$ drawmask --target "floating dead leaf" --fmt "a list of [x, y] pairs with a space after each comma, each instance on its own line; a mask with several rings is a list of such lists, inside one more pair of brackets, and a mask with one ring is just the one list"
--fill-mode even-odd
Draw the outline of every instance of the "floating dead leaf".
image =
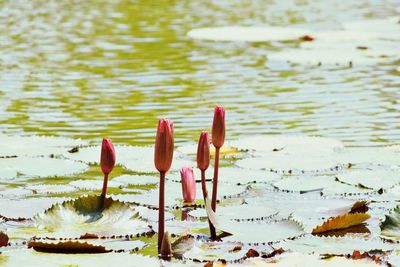
[[7, 246], [8, 244], [9, 238], [7, 234], [3, 232], [0, 232], [0, 247]]
[[329, 231], [333, 230], [344, 229], [348, 228], [352, 226], [358, 225], [370, 218], [370, 215], [365, 213], [351, 213], [347, 214], [346, 214], [339, 216], [334, 217], [329, 219], [323, 223], [323, 224], [316, 227], [312, 230], [312, 234], [318, 234]]
[[40, 252], [55, 253], [75, 254], [78, 253], [106, 253], [112, 250], [107, 250], [104, 246], [91, 244], [87, 242], [77, 241], [68, 241], [64, 242], [54, 241], [45, 241], [47, 242], [39, 241], [32, 241], [28, 243], [28, 248], [32, 248], [35, 250]]

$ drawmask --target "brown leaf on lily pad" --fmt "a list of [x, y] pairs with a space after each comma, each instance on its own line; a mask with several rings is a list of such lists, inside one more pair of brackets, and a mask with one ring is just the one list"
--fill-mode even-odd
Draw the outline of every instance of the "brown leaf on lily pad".
[[2, 232], [0, 232], [0, 247], [6, 246], [8, 245], [8, 241], [9, 241], [8, 235]]
[[90, 244], [86, 242], [75, 241], [59, 242], [50, 242], [32, 241], [28, 243], [28, 248], [32, 248], [37, 251], [41, 252], [54, 253], [63, 253], [67, 254], [86, 253], [106, 253], [112, 250], [107, 250], [104, 246], [98, 245]]
[[365, 221], [370, 218], [370, 215], [365, 213], [348, 213], [350, 214], [346, 214], [339, 216], [334, 217], [329, 219], [323, 223], [323, 224], [316, 227], [312, 230], [312, 234], [318, 234], [329, 231], [333, 230], [344, 229], [349, 228], [349, 227], [361, 224]]

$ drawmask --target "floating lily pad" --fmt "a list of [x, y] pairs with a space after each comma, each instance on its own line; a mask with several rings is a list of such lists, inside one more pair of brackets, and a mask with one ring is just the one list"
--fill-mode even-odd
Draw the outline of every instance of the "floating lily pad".
[[159, 266], [160, 262], [157, 258], [128, 253], [114, 253], [90, 255], [62, 254], [40, 253], [36, 252], [31, 249], [22, 249], [18, 250], [7, 251], [0, 255], [0, 262], [5, 266], [39, 266], [43, 267], [63, 266], [80, 266], [85, 267], [94, 266], [98, 266], [99, 262], [105, 266], [111, 266], [118, 265], [122, 266], [129, 262], [134, 263], [139, 266]]
[[60, 137], [40, 136], [12, 136], [0, 135], [0, 141], [2, 145], [2, 149], [0, 152], [0, 157], [19, 156], [45, 156], [53, 154], [54, 155], [61, 154], [70, 148], [87, 144], [87, 142], [79, 139], [72, 139]]
[[[248, 205], [243, 205], [219, 206], [218, 205], [216, 215], [228, 220], [235, 221], [253, 221], [266, 220], [272, 218], [278, 214], [278, 210], [262, 205]], [[191, 216], [197, 218], [206, 218], [207, 216], [205, 209], [195, 209], [188, 214]]]
[[326, 267], [349, 266], [357, 266], [372, 267], [381, 266], [380, 264], [376, 263], [369, 259], [363, 259], [355, 260], [340, 256], [333, 256], [326, 259], [321, 258], [318, 254], [303, 254], [295, 252], [287, 252], [271, 258], [263, 259], [258, 258], [246, 260], [245, 262], [240, 263], [240, 266], [245, 266], [243, 267], [252, 266], [298, 266], [300, 262], [301, 266], [322, 266]]
[[303, 194], [313, 192], [320, 192], [325, 195], [353, 194], [365, 194], [374, 192], [375, 191], [365, 188], [355, 187], [355, 186], [344, 184], [336, 181], [334, 176], [328, 176], [324, 175], [312, 176], [309, 175], [305, 176], [293, 176], [286, 178], [278, 180], [272, 183], [274, 187], [280, 190], [291, 192], [297, 192]]
[[[68, 184], [81, 190], [101, 190], [103, 185], [103, 180], [99, 178], [99, 180], [81, 180], [83, 179], [73, 181]], [[123, 186], [123, 184], [115, 181], [113, 180], [109, 181], [108, 180], [107, 187], [110, 188], [119, 188]]]
[[[158, 222], [158, 210], [145, 207], [137, 206], [139, 207], [135, 207], [135, 211], [136, 209], [139, 213], [139, 216], [143, 219], [153, 222]], [[175, 219], [175, 215], [173, 213], [165, 211], [164, 214], [164, 218], [166, 221]]]
[[87, 165], [82, 163], [70, 160], [53, 158], [37, 157], [18, 157], [14, 158], [0, 159], [0, 168], [13, 169], [17, 172], [26, 177], [44, 177], [61, 176], [70, 175], [78, 173], [82, 173], [88, 169]]
[[348, 184], [365, 187], [365, 188], [378, 190], [379, 189], [384, 188], [384, 189], [392, 187], [395, 185], [400, 183], [400, 170], [363, 170], [361, 171], [350, 171], [341, 173], [337, 175], [337, 179], [342, 182]]
[[308, 235], [292, 240], [287, 240], [276, 245], [280, 246], [286, 250], [289, 250], [304, 253], [329, 254], [333, 254], [340, 255], [351, 254], [355, 250], [362, 252], [367, 252], [373, 250], [391, 251], [394, 247], [394, 245], [390, 243], [382, 241], [380, 238], [375, 237], [371, 238], [355, 237], [320, 237]]
[[288, 220], [284, 220], [280, 221], [267, 223], [263, 222], [240, 222], [230, 223], [227, 225], [225, 225], [220, 229], [227, 232], [233, 235], [224, 238], [225, 241], [233, 241], [251, 244], [265, 244], [296, 237], [301, 235], [304, 233], [301, 225], [294, 221]]
[[18, 187], [16, 188], [7, 188], [0, 190], [0, 196], [2, 196], [4, 198], [10, 198], [23, 197], [33, 195], [34, 192], [31, 190], [23, 188]]
[[70, 200], [54, 206], [43, 213], [36, 215], [33, 219], [37, 228], [48, 232], [42, 236], [49, 237], [63, 238], [70, 237], [79, 237], [86, 234], [94, 234], [100, 237], [104, 237], [135, 234], [142, 233], [150, 231], [149, 227], [144, 221], [139, 218], [138, 212], [129, 205], [125, 203], [108, 198], [105, 199], [104, 208], [101, 212], [99, 209], [100, 202], [100, 197], [96, 196], [85, 196], [74, 200]]
[[397, 240], [400, 240], [400, 206], [399, 206], [394, 210], [390, 213], [391, 214], [386, 215], [384, 222], [381, 225], [381, 234], [382, 236]]
[[[154, 207], [158, 207], [159, 188], [155, 189], [152, 189], [142, 194], [136, 194], [126, 195], [128, 194], [114, 196], [114, 198], [123, 201], [145, 205]], [[171, 182], [167, 181], [165, 185], [165, 206], [172, 207], [178, 205], [182, 205], [183, 201], [181, 184], [176, 182]], [[231, 184], [223, 183], [219, 183], [218, 190], [218, 199], [223, 199], [237, 196], [244, 193], [247, 187], [243, 186], [239, 186]], [[196, 185], [196, 200], [202, 200], [203, 196], [201, 186], [198, 182]], [[212, 190], [212, 186], [209, 182], [206, 189]]]
[[158, 184], [160, 180], [160, 178], [156, 176], [135, 175], [122, 175], [112, 179], [112, 181], [126, 185], [141, 185]]
[[61, 203], [67, 200], [67, 198], [57, 198], [53, 197], [51, 198], [31, 198], [14, 200], [8, 199], [0, 199], [0, 215], [10, 219], [16, 219], [14, 220], [23, 219], [30, 219], [35, 215], [46, 210], [54, 205], [54, 204]]
[[216, 261], [222, 259], [228, 261], [233, 261], [245, 258], [247, 250], [243, 249], [242, 250], [243, 244], [239, 242], [217, 242], [207, 241], [195, 240], [193, 245], [191, 249], [186, 252], [182, 255], [183, 259], [199, 261], [205, 262], [206, 261]]
[[393, 166], [400, 166], [400, 151], [399, 147], [395, 146], [390, 146], [388, 147], [358, 147], [346, 148], [333, 156], [336, 157], [337, 161], [343, 164], [348, 165], [361, 164], [382, 165], [390, 167]]
[[188, 32], [188, 36], [194, 39], [208, 40], [213, 41], [237, 41], [258, 42], [291, 40], [298, 39], [299, 37], [309, 33], [309, 30], [297, 28], [279, 27], [268, 26], [258, 27], [229, 26], [228, 26], [224, 27], [218, 27], [204, 28], [194, 29]]
[[77, 191], [77, 188], [73, 186], [68, 185], [56, 184], [39, 184], [35, 185], [31, 185], [25, 186], [26, 189], [31, 190], [32, 190], [34, 194], [41, 194], [39, 195], [46, 194], [60, 194]]
[[240, 168], [230, 167], [219, 168], [219, 176], [218, 178], [219, 182], [224, 182], [236, 184], [245, 184], [254, 182], [261, 183], [269, 182], [280, 178], [280, 175], [272, 172]]
[[[183, 221], [172, 220], [168, 221], [165, 221], [165, 230], [167, 231], [172, 235], [180, 235], [193, 233], [202, 229], [208, 229], [209, 225], [208, 226], [208, 222], [192, 221]], [[157, 232], [158, 228], [158, 221], [154, 221], [149, 223], [151, 224], [153, 229]]]

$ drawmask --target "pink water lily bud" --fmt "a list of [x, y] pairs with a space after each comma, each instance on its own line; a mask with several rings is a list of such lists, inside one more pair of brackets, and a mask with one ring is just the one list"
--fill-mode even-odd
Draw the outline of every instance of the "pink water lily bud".
[[199, 139], [197, 153], [197, 164], [199, 169], [201, 170], [205, 170], [209, 167], [210, 159], [210, 140], [209, 133], [206, 131], [202, 131]]
[[196, 186], [193, 169], [190, 167], [183, 167], [180, 172], [181, 176], [182, 190], [183, 198], [185, 202], [194, 202], [196, 198]]
[[108, 175], [113, 169], [115, 165], [116, 160], [116, 156], [115, 152], [114, 147], [111, 140], [106, 138], [103, 138], [102, 145], [100, 162], [100, 166], [102, 170], [103, 173]]
[[173, 121], [166, 119], [159, 120], [156, 138], [155, 143], [155, 148], [154, 161], [156, 169], [160, 172], [167, 172], [170, 168], [172, 163], [173, 155], [174, 144], [173, 129]]
[[216, 106], [214, 110], [214, 117], [212, 127], [212, 142], [215, 147], [218, 148], [222, 147], [224, 143], [225, 137], [225, 111], [223, 107], [221, 106]]

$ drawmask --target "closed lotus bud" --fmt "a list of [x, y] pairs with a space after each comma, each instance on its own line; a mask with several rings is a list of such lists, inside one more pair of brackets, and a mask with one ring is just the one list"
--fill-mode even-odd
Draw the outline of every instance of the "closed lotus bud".
[[201, 131], [200, 138], [198, 143], [197, 156], [197, 164], [199, 169], [201, 170], [205, 170], [209, 167], [210, 157], [210, 139], [209, 134], [207, 131], [203, 131], [202, 133]]
[[171, 120], [161, 119], [158, 124], [158, 128], [155, 143], [155, 148], [154, 161], [156, 169], [160, 172], [167, 172], [170, 168], [172, 163], [173, 155], [174, 144], [173, 129], [173, 124]]
[[222, 147], [224, 143], [225, 137], [225, 111], [223, 107], [221, 106], [216, 106], [214, 110], [214, 116], [212, 128], [212, 142], [215, 147], [218, 148]]
[[180, 172], [181, 176], [182, 190], [183, 198], [185, 202], [191, 202], [195, 201], [196, 195], [196, 186], [193, 169], [190, 167], [183, 167]]
[[100, 165], [103, 173], [108, 175], [113, 169], [115, 164], [116, 158], [114, 147], [111, 140], [106, 138], [103, 138], [102, 145], [101, 154]]

